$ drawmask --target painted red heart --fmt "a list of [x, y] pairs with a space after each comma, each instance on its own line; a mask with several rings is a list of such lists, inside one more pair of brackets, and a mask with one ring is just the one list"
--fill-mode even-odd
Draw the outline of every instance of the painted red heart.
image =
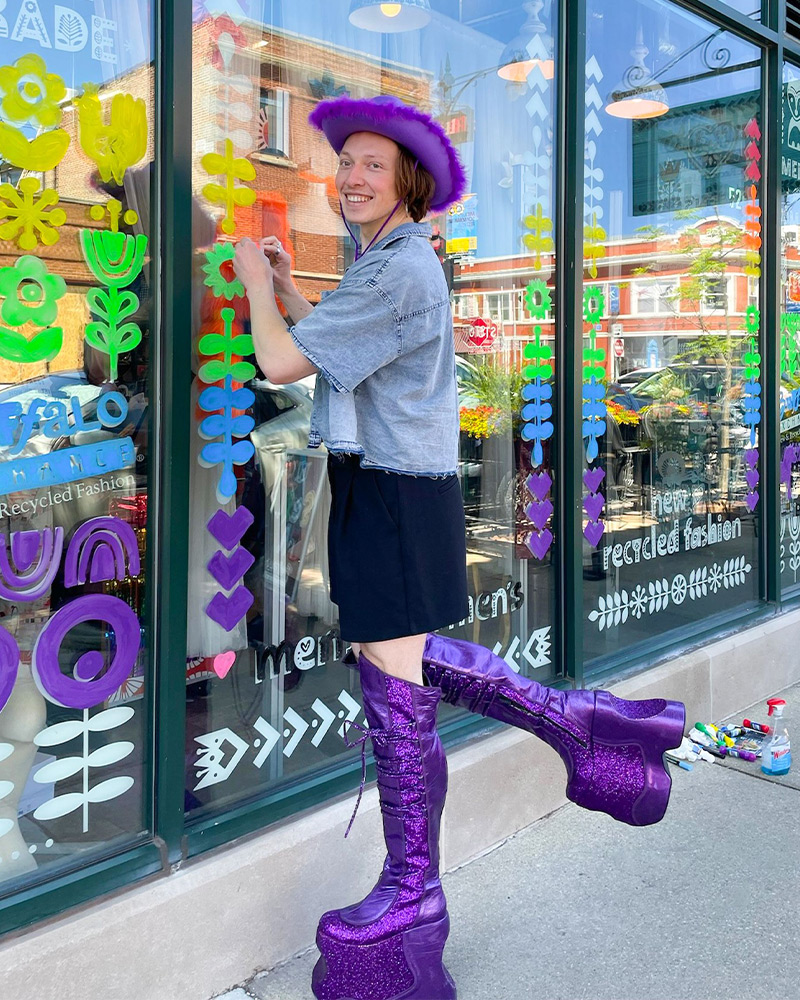
[[226, 676], [232, 667], [236, 659], [236, 653], [233, 651], [229, 651], [215, 655], [212, 666], [214, 671], [222, 680]]
[[596, 547], [602, 537], [604, 530], [604, 523], [601, 521], [589, 521], [584, 528], [583, 534], [593, 547]]
[[757, 140], [761, 138], [761, 132], [756, 119], [752, 118], [748, 122], [744, 128], [745, 135], [749, 137]]

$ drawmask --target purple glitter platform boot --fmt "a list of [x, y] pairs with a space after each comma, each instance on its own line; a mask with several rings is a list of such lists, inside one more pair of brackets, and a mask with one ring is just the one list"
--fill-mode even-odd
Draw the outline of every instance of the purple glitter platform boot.
[[603, 691], [559, 690], [548, 688], [514, 673], [504, 660], [478, 644], [429, 634], [423, 656], [423, 672], [427, 683], [441, 688], [443, 700], [535, 734], [558, 752], [568, 770], [567, 797], [584, 808], [605, 812], [617, 820], [636, 826], [654, 824], [664, 817], [672, 783], [662, 754], [680, 744], [685, 725], [685, 708], [683, 703], [658, 699], [628, 702]]
[[358, 663], [366, 716], [370, 726], [353, 745], [362, 744], [362, 761], [366, 738], [372, 738], [385, 839], [388, 853], [380, 879], [366, 898], [359, 903], [321, 916], [316, 939], [321, 955], [311, 979], [314, 996], [320, 1000], [456, 1000], [456, 988], [441, 959], [450, 924], [439, 876], [439, 829], [447, 788], [446, 758], [436, 730], [436, 715], [441, 693], [436, 687], [424, 687], [386, 675], [361, 655]]

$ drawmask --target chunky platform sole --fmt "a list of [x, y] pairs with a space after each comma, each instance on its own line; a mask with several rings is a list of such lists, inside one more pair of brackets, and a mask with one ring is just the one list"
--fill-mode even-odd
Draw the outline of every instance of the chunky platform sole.
[[317, 943], [321, 956], [315, 966], [312, 977], [312, 990], [317, 1000], [457, 1000], [456, 987], [442, 960], [443, 950], [449, 931], [449, 918], [446, 914], [441, 920], [415, 927], [373, 944], [346, 944], [318, 931]]
[[[567, 788], [568, 798], [585, 808], [606, 812], [613, 803], [615, 817], [636, 826], [650, 825], [659, 822], [665, 814], [671, 790], [671, 777], [664, 756], [665, 752], [680, 745], [685, 730], [685, 707], [682, 703], [664, 700], [639, 702], [622, 700], [606, 692], [597, 692], [592, 721], [592, 778], [588, 781], [583, 767], [578, 767]], [[652, 710], [655, 705], [661, 706], [659, 711]]]

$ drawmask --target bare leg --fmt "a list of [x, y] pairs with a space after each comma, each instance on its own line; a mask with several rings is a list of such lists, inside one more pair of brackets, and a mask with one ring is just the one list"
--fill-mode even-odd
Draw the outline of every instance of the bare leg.
[[427, 637], [427, 633], [377, 642], [361, 643], [350, 643], [356, 657], [361, 653], [384, 673], [418, 685], [423, 685], [422, 668], [422, 655]]

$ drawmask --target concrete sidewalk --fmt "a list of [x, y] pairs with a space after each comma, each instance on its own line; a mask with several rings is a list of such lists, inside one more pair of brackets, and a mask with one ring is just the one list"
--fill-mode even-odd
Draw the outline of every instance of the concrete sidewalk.
[[[800, 796], [796, 781], [766, 780], [757, 766], [696, 763], [691, 773], [674, 767], [672, 802], [664, 820], [654, 827], [634, 829], [570, 804], [511, 838], [493, 852], [444, 877], [453, 927], [444, 957], [463, 1000], [727, 1000], [739, 990], [758, 996], [793, 997], [800, 981], [800, 954], [794, 945], [800, 934], [800, 865]], [[309, 977], [317, 956], [316, 949], [223, 995], [224, 1000], [312, 1000]], [[800, 688], [784, 691], [794, 738], [800, 737]], [[800, 748], [796, 744], [793, 780], [800, 772]], [[765, 714], [760, 704], [752, 713], [759, 719]], [[352, 900], [331, 900], [332, 906]]]

